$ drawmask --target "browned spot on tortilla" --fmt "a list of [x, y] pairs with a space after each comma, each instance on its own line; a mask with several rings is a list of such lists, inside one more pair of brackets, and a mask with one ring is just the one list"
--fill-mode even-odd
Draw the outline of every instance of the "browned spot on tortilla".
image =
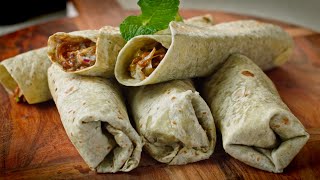
[[279, 128], [281, 126], [279, 125], [275, 125], [271, 127], [275, 128]]
[[246, 97], [251, 94], [250, 93], [250, 92], [246, 91], [244, 94], [245, 98]]
[[177, 124], [174, 120], [172, 123], [172, 124], [176, 125]]
[[258, 158], [255, 160], [260, 161], [260, 157], [256, 157]]
[[289, 122], [288, 118], [285, 118], [282, 120], [283, 124], [288, 125], [289, 123]]
[[211, 20], [207, 17], [203, 17], [203, 20], [207, 22], [208, 24], [210, 21]]
[[120, 116], [118, 116], [118, 119], [124, 119]]
[[86, 101], [85, 103], [84, 101], [82, 105], [86, 105]]
[[177, 99], [176, 98], [176, 97], [172, 97], [171, 100]]
[[88, 168], [84, 168], [80, 165], [75, 165], [74, 168], [75, 169], [79, 171], [80, 173], [85, 174], [89, 173], [90, 169]]
[[245, 75], [243, 76], [254, 77], [254, 74], [252, 72], [248, 71], [242, 71], [241, 74]]
[[208, 113], [206, 112], [202, 112], [203, 115], [206, 115]]
[[73, 85], [72, 87], [68, 89], [65, 93], [67, 94], [71, 92], [74, 88]]

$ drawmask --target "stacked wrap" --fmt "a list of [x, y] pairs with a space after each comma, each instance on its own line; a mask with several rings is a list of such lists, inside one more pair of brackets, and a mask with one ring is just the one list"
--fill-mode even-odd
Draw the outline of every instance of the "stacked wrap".
[[249, 165], [264, 170], [279, 173], [288, 165], [308, 140], [309, 136], [300, 122], [290, 111], [288, 107], [283, 103], [275, 87], [270, 79], [251, 60], [244, 56], [235, 54], [231, 56], [223, 66], [213, 75], [204, 82], [203, 89], [203, 96], [210, 108], [216, 123], [217, 127], [221, 132], [222, 136], [223, 146], [226, 152], [235, 158]]
[[[261, 69], [266, 70], [282, 64], [286, 61], [291, 54], [293, 47], [293, 43], [291, 37], [279, 27], [271, 24], [262, 23], [249, 20], [251, 21], [238, 21], [218, 24], [213, 26], [203, 27], [196, 26], [180, 22], [170, 22], [170, 27], [171, 35], [166, 34], [162, 35], [143, 35], [134, 37], [122, 48], [117, 59], [115, 70], [115, 76], [120, 83], [129, 86], [137, 86], [157, 83], [175, 79], [182, 79], [194, 77], [200, 77], [207, 76], [213, 73], [217, 66], [224, 62], [232, 53], [240, 53], [245, 55], [252, 59]], [[165, 56], [155, 70], [146, 78], [142, 80], [130, 77], [130, 73], [128, 72], [128, 68], [136, 52], [140, 49], [153, 43], [158, 42], [164, 47], [168, 49]]]
[[[216, 139], [215, 123], [221, 132], [224, 150], [235, 158], [253, 167], [272, 172], [282, 172], [305, 144], [309, 137], [303, 126], [282, 101], [272, 82], [262, 71], [278, 66], [288, 60], [293, 48], [292, 38], [278, 26], [254, 21], [239, 21], [219, 24], [213, 26], [212, 17], [207, 15], [188, 19], [183, 22], [171, 22], [168, 29], [160, 31], [153, 35], [143, 35], [132, 38], [126, 45], [117, 27], [106, 26], [98, 30], [87, 30], [68, 33], [58, 32], [48, 38], [48, 47], [28, 52], [1, 62], [0, 67], [0, 81], [11, 94], [18, 86], [29, 104], [45, 101], [53, 97], [60, 115], [63, 126], [69, 138], [81, 156], [91, 169], [100, 173], [124, 171], [130, 171], [138, 166], [143, 144], [146, 151], [159, 162], [175, 165], [187, 164], [209, 158], [214, 150]], [[126, 87], [128, 101], [137, 131], [131, 125], [120, 89], [117, 83], [110, 78], [114, 76], [122, 85], [139, 87]], [[134, 59], [142, 64], [150, 60], [151, 70], [143, 76], [130, 75], [130, 65], [137, 66], [133, 63]], [[201, 87], [205, 101], [195, 89], [190, 77], [207, 77]], [[152, 64], [152, 58], [158, 58], [158, 62]]]
[[41, 48], [39, 49], [30, 51], [5, 60], [0, 63], [0, 82], [10, 94], [13, 94], [17, 86], [21, 90], [27, 102], [31, 104], [43, 102], [52, 99], [48, 86], [47, 79], [47, 70], [51, 64], [46, 52], [47, 48]]
[[[61, 120], [70, 139], [90, 168], [100, 172], [106, 172], [129, 171], [136, 167], [139, 163], [142, 144], [140, 138], [130, 124], [123, 101], [120, 96], [115, 84], [112, 80], [108, 80], [97, 77], [87, 77], [92, 76], [112, 77], [117, 56], [124, 42], [117, 28], [110, 27], [106, 26], [98, 31], [94, 30], [77, 31], [69, 33], [57, 33], [51, 36], [48, 41], [48, 55], [54, 64], [49, 70], [49, 86], [61, 117]], [[159, 138], [163, 140], [164, 148], [160, 142], [154, 144], [150, 143], [150, 139], [155, 138], [152, 133], [158, 130], [153, 128], [141, 130], [153, 135], [144, 140], [147, 142], [146, 149], [150, 149], [150, 153], [159, 161], [174, 164], [185, 164], [189, 162], [193, 162], [208, 158], [212, 154], [215, 143], [215, 127], [210, 110], [200, 96], [195, 91], [190, 81], [179, 81], [158, 86], [161, 89], [172, 89], [179, 99], [175, 104], [180, 106], [179, 112], [174, 110], [170, 111], [164, 108], [159, 108], [158, 114], [180, 115], [174, 119], [163, 119], [166, 121], [174, 120], [178, 122], [173, 129], [179, 129], [181, 126], [181, 132], [176, 134], [175, 139], [165, 139], [171, 135], [169, 131], [162, 134]], [[90, 41], [96, 43], [96, 61], [93, 66], [79, 70], [64, 72], [59, 57], [60, 57], [63, 43], [82, 42], [87, 42]], [[191, 25], [204, 26], [212, 26], [212, 16], [200, 16], [187, 20], [187, 23]], [[159, 91], [158, 96], [164, 103], [169, 100], [168, 97], [175, 96], [175, 94], [163, 94]], [[193, 133], [194, 137], [190, 138], [188, 134], [192, 131], [193, 125], [197, 125], [198, 129]], [[161, 117], [155, 117], [154, 120], [159, 124], [163, 123]], [[134, 102], [138, 106], [131, 109], [140, 108], [141, 104], [136, 102], [132, 96]], [[184, 106], [188, 107], [194, 113], [183, 110]], [[184, 127], [185, 122], [190, 126]], [[147, 102], [148, 94], [145, 99]], [[86, 77], [77, 75], [86, 75]], [[183, 102], [181, 105], [177, 102]], [[194, 104], [195, 110], [192, 109]], [[157, 110], [153, 109], [153, 113]]]
[[59, 112], [61, 120], [69, 138], [76, 148], [81, 156], [91, 169], [101, 173], [106, 172], [129, 171], [138, 166], [142, 149], [142, 144], [141, 139], [130, 123], [124, 103], [119, 90], [116, 84], [110, 80], [97, 77], [85, 77], [63, 72], [57, 65], [52, 65], [48, 71], [48, 79], [50, 90]]
[[141, 135], [145, 143], [145, 148], [150, 155], [158, 161], [172, 165], [179, 165], [199, 161], [204, 159], [208, 159], [214, 150], [216, 138], [214, 122], [209, 108], [205, 102], [195, 90], [190, 80], [177, 80], [158, 84], [133, 88], [128, 89], [128, 96], [129, 102], [138, 133]]

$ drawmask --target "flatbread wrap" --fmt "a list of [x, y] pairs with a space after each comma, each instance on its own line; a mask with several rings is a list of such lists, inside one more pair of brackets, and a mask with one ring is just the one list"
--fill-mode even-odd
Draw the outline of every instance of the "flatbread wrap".
[[0, 83], [2, 84], [9, 94], [13, 95], [13, 96], [17, 102], [26, 102], [32, 104], [43, 102], [52, 99], [49, 89], [47, 81], [47, 69], [50, 67], [51, 63], [47, 55], [46, 47], [34, 50], [23, 53], [11, 58], [4, 60], [0, 63]]
[[[214, 25], [215, 24], [213, 18], [210, 14], [203, 14], [205, 15], [196, 16], [186, 19], [183, 20], [184, 23], [192, 26], [203, 27], [209, 27]], [[167, 28], [167, 29], [159, 31], [154, 34], [158, 35], [171, 35], [171, 33], [170, 28]]]
[[50, 89], [60, 115], [63, 126], [69, 138], [84, 160], [91, 169], [101, 173], [123, 171], [127, 172], [138, 166], [140, 159], [142, 148], [142, 142], [140, 137], [131, 125], [128, 116], [124, 102], [116, 83], [110, 80], [104, 78], [96, 77], [81, 76], [64, 72], [61, 68], [54, 64], [48, 69], [48, 81]]
[[282, 172], [285, 167], [287, 167], [292, 160], [308, 140], [309, 136], [305, 129], [298, 119], [293, 115], [289, 109], [281, 99], [272, 81], [264, 74], [262, 70], [249, 59], [243, 55], [235, 54], [230, 57], [222, 67], [214, 74], [206, 79], [203, 84], [203, 91], [202, 95], [210, 107], [217, 126], [222, 135], [223, 146], [226, 152], [235, 158], [253, 167], [267, 171], [278, 173]]
[[106, 26], [98, 30], [89, 30], [77, 31], [69, 33], [60, 32], [56, 33], [49, 37], [48, 42], [48, 55], [53, 63], [57, 64], [65, 71], [71, 73], [89, 76], [114, 77], [114, 68], [117, 56], [121, 48], [124, 46], [125, 42], [121, 35], [119, 29], [116, 27]]
[[135, 123], [136, 128], [145, 143], [144, 149], [155, 159], [163, 163], [174, 165], [179, 165], [199, 161], [204, 159], [208, 159], [213, 152], [216, 142], [215, 125], [209, 108], [205, 102], [195, 90], [190, 80], [177, 80], [146, 86], [136, 87], [128, 89], [128, 100]]
[[171, 34], [146, 35], [136, 36], [127, 42], [120, 52], [117, 59], [115, 70], [115, 76], [120, 83], [127, 86], [138, 86], [157, 83], [175, 79], [182, 79], [194, 77], [202, 77], [210, 75], [213, 71], [233, 53], [241, 53], [249, 57], [260, 67], [264, 70], [268, 70], [285, 62], [291, 54], [293, 47], [292, 39], [284, 30], [277, 26], [270, 24], [249, 20], [217, 24], [213, 26], [203, 27], [196, 26], [180, 22], [171, 22], [169, 26]]

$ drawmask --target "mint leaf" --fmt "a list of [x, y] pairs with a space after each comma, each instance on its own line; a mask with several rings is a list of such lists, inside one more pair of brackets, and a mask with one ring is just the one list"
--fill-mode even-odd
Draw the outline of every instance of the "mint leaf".
[[149, 34], [153, 34], [158, 31], [168, 28], [169, 23], [174, 20], [182, 20], [181, 16], [178, 14], [179, 6], [179, 0], [139, 0], [138, 3], [141, 9], [142, 14], [138, 16], [130, 16], [125, 19], [120, 25], [120, 31], [123, 38], [127, 41], [135, 36]]

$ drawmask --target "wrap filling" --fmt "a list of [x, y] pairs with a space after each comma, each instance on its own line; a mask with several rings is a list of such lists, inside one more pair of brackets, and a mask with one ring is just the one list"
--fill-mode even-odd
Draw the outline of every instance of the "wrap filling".
[[72, 39], [62, 39], [60, 43], [58, 43], [57, 48], [57, 55], [58, 63], [62, 66], [64, 70], [69, 71], [75, 71], [83, 69], [94, 65], [96, 60], [96, 43], [88, 39], [82, 38], [74, 38]]
[[132, 78], [142, 80], [149, 76], [155, 69], [159, 65], [161, 61], [164, 57], [167, 51], [168, 50], [159, 43], [157, 42], [147, 46], [139, 49], [134, 56], [132, 61], [128, 69], [129, 73]]

